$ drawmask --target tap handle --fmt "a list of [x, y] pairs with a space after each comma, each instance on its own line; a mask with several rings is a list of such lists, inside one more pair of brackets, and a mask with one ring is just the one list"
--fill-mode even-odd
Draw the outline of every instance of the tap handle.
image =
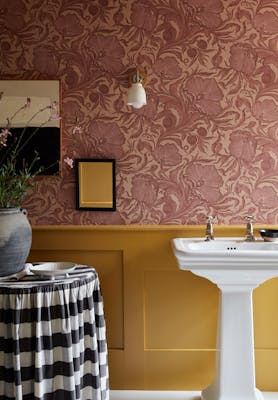
[[206, 232], [206, 239], [205, 239], [206, 241], [213, 240], [214, 240], [213, 226], [212, 222], [214, 218], [215, 217], [209, 216], [207, 217]]
[[246, 240], [248, 241], [252, 241], [256, 240], [255, 235], [254, 237], [253, 227], [253, 223], [254, 217], [249, 215], [245, 217], [245, 218], [247, 222], [246, 229]]

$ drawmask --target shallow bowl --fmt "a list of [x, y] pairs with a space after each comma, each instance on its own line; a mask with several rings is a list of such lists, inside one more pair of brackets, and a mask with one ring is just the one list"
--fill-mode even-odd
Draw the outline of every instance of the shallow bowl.
[[261, 236], [262, 237], [264, 241], [274, 242], [278, 242], [278, 230], [276, 229], [262, 229], [258, 232], [260, 232]]

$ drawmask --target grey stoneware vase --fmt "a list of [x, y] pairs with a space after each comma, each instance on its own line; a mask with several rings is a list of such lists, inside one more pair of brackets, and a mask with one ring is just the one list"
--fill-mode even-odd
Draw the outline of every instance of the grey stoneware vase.
[[0, 208], [0, 276], [7, 276], [18, 272], [22, 270], [30, 251], [32, 240], [32, 230], [26, 214], [26, 211], [19, 208]]

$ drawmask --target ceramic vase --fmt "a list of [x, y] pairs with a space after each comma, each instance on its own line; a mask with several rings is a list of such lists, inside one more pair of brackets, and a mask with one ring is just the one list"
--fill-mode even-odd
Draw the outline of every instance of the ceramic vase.
[[30, 251], [32, 240], [32, 230], [26, 214], [26, 211], [18, 208], [0, 208], [0, 276], [4, 276], [13, 274], [22, 270]]

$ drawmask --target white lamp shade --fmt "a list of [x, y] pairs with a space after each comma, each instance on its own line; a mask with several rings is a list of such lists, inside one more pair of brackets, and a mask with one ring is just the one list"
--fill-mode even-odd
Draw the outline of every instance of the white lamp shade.
[[138, 83], [133, 83], [130, 89], [129, 90], [128, 95], [127, 104], [132, 106], [137, 109], [138, 109], [147, 104], [146, 95], [145, 89], [144, 88], [140, 82], [136, 82]]

